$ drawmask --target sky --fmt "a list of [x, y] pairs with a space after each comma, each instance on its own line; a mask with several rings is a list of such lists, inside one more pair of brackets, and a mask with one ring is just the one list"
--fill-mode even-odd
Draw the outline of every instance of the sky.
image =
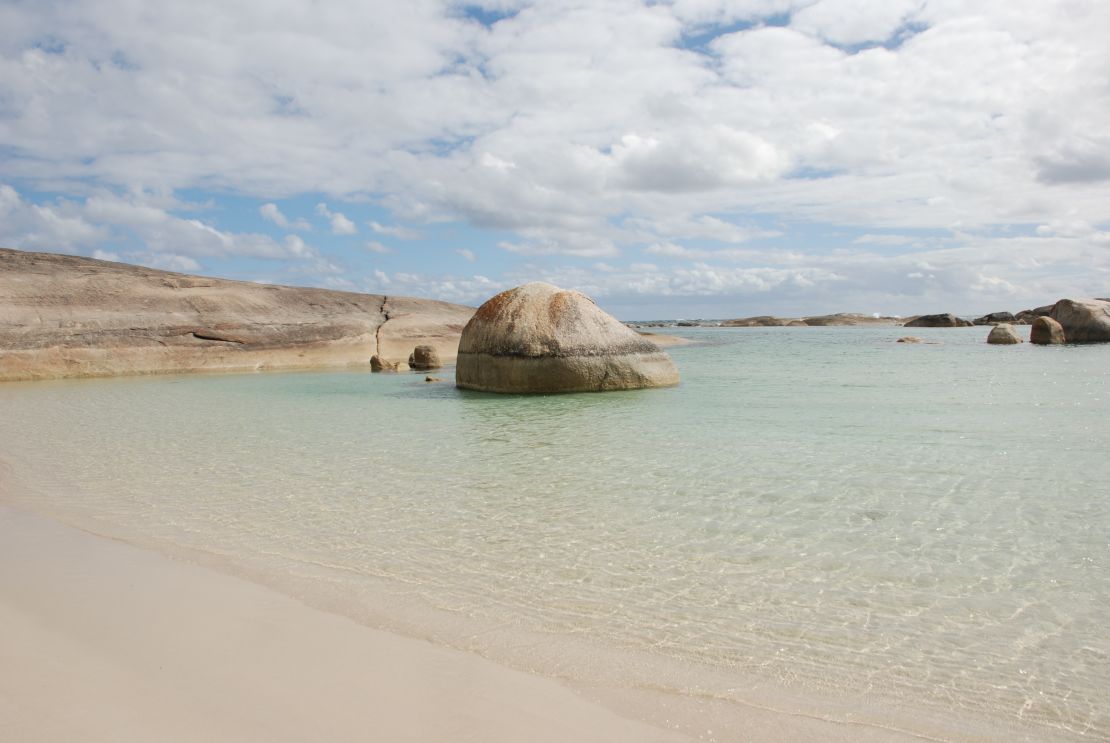
[[855, 312], [891, 314], [1013, 312], [1068, 296], [1110, 296], [1110, 5], [1100, 0], [612, 0], [579, 1], [303, 0], [3, 0], [0, 4], [0, 247], [75, 254], [219, 277], [431, 298], [476, 305], [501, 290], [535, 279], [582, 291], [622, 319], [703, 318]]

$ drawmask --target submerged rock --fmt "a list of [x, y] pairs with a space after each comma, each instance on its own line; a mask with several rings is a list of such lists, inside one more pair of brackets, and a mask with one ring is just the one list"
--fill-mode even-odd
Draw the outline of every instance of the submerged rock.
[[1054, 305], [1050, 316], [1061, 325], [1068, 343], [1085, 343], [1110, 342], [1110, 302], [1097, 299], [1062, 299]]
[[550, 284], [534, 282], [498, 294], [480, 307], [461, 333], [455, 382], [460, 388], [503, 393], [546, 393], [617, 390], [678, 385], [679, 374], [671, 358], [654, 344], [600, 309], [592, 300], [579, 292], [562, 290]]
[[986, 341], [990, 344], [1002, 345], [1021, 344], [1023, 340], [1010, 324], [999, 324], [992, 328]]
[[924, 342], [921, 338], [913, 336], [904, 336], [897, 339], [897, 343], [918, 344]]
[[437, 350], [432, 345], [420, 345], [415, 347], [408, 360], [409, 367], [414, 370], [430, 370], [440, 368], [442, 364]]
[[942, 313], [944, 314], [923, 315], [905, 323], [904, 327], [971, 327], [973, 323], [958, 317], [950, 313]]
[[1060, 323], [1050, 317], [1044, 316], [1040, 316], [1033, 321], [1030, 333], [1030, 342], [1039, 345], [1062, 344], [1066, 343], [1066, 336], [1063, 328]]

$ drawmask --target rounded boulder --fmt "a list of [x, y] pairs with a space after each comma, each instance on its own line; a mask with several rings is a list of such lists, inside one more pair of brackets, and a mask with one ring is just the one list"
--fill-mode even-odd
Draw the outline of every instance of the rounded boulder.
[[990, 344], [1002, 345], [1019, 344], [1023, 342], [1022, 338], [1018, 334], [1010, 324], [1000, 324], [993, 327], [988, 336], [987, 342]]
[[679, 374], [671, 358], [654, 344], [599, 308], [588, 296], [536, 281], [498, 294], [480, 306], [461, 333], [456, 370], [456, 383], [460, 388], [501, 393], [546, 393], [624, 390], [678, 385]]
[[1030, 334], [1030, 341], [1035, 344], [1042, 345], [1048, 345], [1063, 344], [1067, 341], [1064, 330], [1060, 323], [1050, 317], [1044, 316], [1039, 316], [1032, 323]]

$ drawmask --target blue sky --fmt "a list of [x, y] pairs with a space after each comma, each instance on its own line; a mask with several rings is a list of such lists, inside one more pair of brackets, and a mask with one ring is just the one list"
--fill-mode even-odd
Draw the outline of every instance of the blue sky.
[[504, 288], [537, 278], [584, 291], [623, 319], [764, 314], [979, 312], [1035, 306], [1066, 296], [1105, 296], [1110, 284], [1110, 53], [1105, 44], [1110, 8], [1093, 0], [958, 3], [952, 0], [665, 0], [438, 2], [197, 2], [142, 5], [123, 0], [45, 1], [0, 7], [0, 246], [85, 255], [223, 277], [439, 298], [474, 305]]

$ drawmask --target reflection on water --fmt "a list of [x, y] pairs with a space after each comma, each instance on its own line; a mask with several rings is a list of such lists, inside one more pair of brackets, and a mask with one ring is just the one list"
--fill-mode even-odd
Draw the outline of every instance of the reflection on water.
[[0, 388], [0, 430], [6, 458], [28, 471], [55, 473], [62, 482], [36, 504], [77, 520], [95, 518], [154, 540], [217, 553], [279, 583], [286, 575], [307, 598], [379, 623], [400, 622], [405, 628], [573, 678], [617, 680], [749, 700], [762, 683], [811, 714], [830, 714], [838, 698], [870, 700], [867, 712], [845, 701], [854, 718], [890, 725], [896, 708], [979, 715], [1047, 740], [1077, 733], [1110, 738], [1105, 691], [1110, 685], [1110, 641], [1103, 627], [1110, 598], [1110, 505], [1103, 494], [1110, 470], [1103, 446], [1110, 437], [1110, 348], [988, 348], [981, 329], [926, 331], [940, 346], [896, 345], [900, 328], [691, 330], [708, 344], [671, 349], [684, 378], [679, 388], [621, 393], [512, 397], [464, 391], [414, 375], [293, 374], [8, 385]]

